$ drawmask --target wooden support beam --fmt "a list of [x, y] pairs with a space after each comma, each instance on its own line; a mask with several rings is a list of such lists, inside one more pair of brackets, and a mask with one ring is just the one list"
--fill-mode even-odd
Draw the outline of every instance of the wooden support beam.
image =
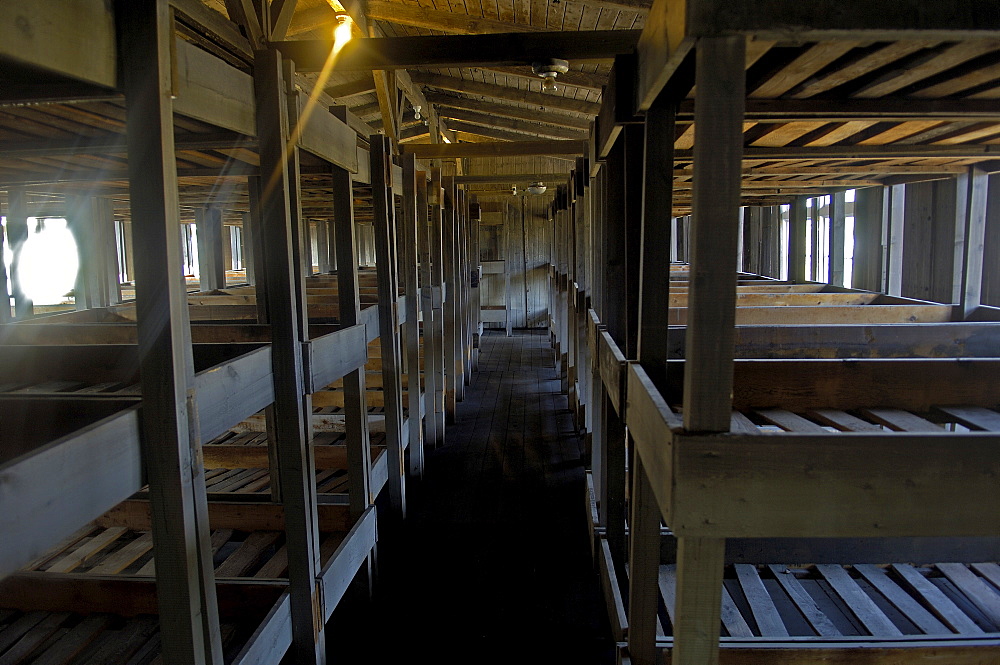
[[[695, 112], [699, 133], [695, 146], [695, 171], [687, 342], [688, 363], [684, 381], [684, 429], [691, 432], [718, 432], [730, 429], [732, 368], [735, 334], [735, 272], [741, 171], [746, 42], [743, 36], [701, 39], [696, 46], [697, 69], [696, 86], [698, 92]], [[675, 640], [675, 658], [678, 665], [717, 663], [724, 549], [724, 539], [684, 539], [679, 540]]]
[[[253, 48], [258, 48], [263, 45], [266, 38], [265, 27], [261, 25], [256, 8], [253, 0], [225, 0], [226, 9], [230, 19], [239, 26]], [[267, 28], [269, 33], [270, 24]]]
[[[387, 137], [375, 135], [370, 137], [371, 153], [372, 203], [373, 207], [379, 301], [378, 306], [383, 388], [385, 394], [386, 442], [389, 473], [388, 490], [395, 520], [402, 520], [406, 514], [406, 507], [401, 380], [401, 367], [402, 359], [399, 335], [399, 316], [397, 307], [398, 283], [397, 229], [393, 189], [392, 148]], [[419, 412], [410, 416], [419, 419]]]
[[136, 263], [137, 340], [142, 352], [142, 452], [148, 478], [153, 521], [152, 530], [157, 562], [157, 589], [163, 661], [221, 665], [223, 658], [211, 552], [203, 465], [194, 451], [199, 442], [196, 408], [192, 394], [194, 374], [187, 309], [179, 271], [181, 251], [178, 231], [176, 165], [173, 144], [173, 110], [171, 100], [171, 47], [173, 31], [167, 2], [135, 3], [123, 1], [116, 3], [115, 18], [123, 67], [122, 80], [126, 103], [126, 122], [129, 159], [130, 200], [136, 253], [144, 259]]
[[433, 334], [433, 289], [431, 285], [432, 268], [431, 263], [431, 226], [429, 214], [428, 185], [428, 172], [416, 171], [416, 194], [417, 234], [420, 300], [420, 310], [423, 318], [422, 335], [421, 335], [425, 361], [424, 372], [424, 431], [426, 445], [430, 448], [436, 447], [438, 442], [438, 424], [435, 415], [435, 396], [439, 389], [434, 369], [440, 350], [441, 340]]
[[552, 140], [550, 141], [528, 141], [509, 143], [437, 144], [411, 144], [404, 147], [403, 152], [414, 154], [417, 159], [446, 159], [476, 157], [501, 157], [547, 155], [583, 155], [586, 151], [587, 145], [586, 141]]
[[[421, 305], [418, 287], [418, 225], [427, 226], [420, 218], [421, 210], [418, 204], [416, 163], [412, 155], [404, 155], [403, 160], [403, 188], [400, 242], [403, 247], [402, 260], [406, 315], [404, 327], [406, 347], [405, 351], [408, 389], [407, 406], [410, 416], [408, 420], [409, 458], [409, 473], [418, 478], [422, 475], [424, 463], [423, 420], [420, 416], [421, 411], [420, 329], [418, 319]], [[426, 204], [422, 212], [426, 216]]]
[[806, 197], [800, 196], [792, 200], [789, 213], [788, 260], [788, 280], [802, 282], [806, 280], [807, 209], [806, 204]]
[[[668, 334], [667, 310], [669, 306], [670, 272], [663, 266], [669, 266], [672, 241], [672, 191], [670, 170], [663, 167], [673, 163], [676, 104], [662, 93], [646, 113], [642, 211], [639, 313], [639, 332], [637, 358], [642, 367], [658, 386], [665, 383]], [[660, 533], [660, 509], [640, 451], [637, 447], [632, 472], [631, 536], [629, 578], [629, 651], [637, 665], [655, 665], [656, 643]]]
[[946, 7], [935, 5], [915, 5], [907, 0], [896, 0], [885, 3], [876, 11], [863, 4], [846, 7], [834, 0], [825, 0], [805, 6], [793, 0], [770, 0], [750, 6], [733, 7], [724, 0], [710, 0], [706, 2], [688, 3], [685, 24], [687, 34], [695, 37], [731, 34], [752, 34], [758, 39], [788, 39], [793, 37], [803, 42], [847, 38], [886, 41], [918, 38], [932, 40], [957, 40], [977, 38], [994, 38], [1000, 30], [1000, 16], [986, 9], [975, 0], [959, 0]]
[[587, 102], [526, 90], [495, 85], [453, 77], [422, 72], [412, 72], [411, 77], [415, 83], [431, 88], [469, 95], [476, 95], [516, 103], [526, 104], [547, 111], [555, 111], [596, 116], [600, 109], [600, 105], [592, 102]]
[[209, 291], [226, 288], [225, 267], [223, 263], [223, 238], [222, 209], [216, 206], [199, 207], [195, 212], [198, 242], [199, 288], [203, 291]]
[[[336, 242], [338, 295], [340, 324], [345, 325], [356, 325], [362, 322], [358, 284], [358, 255], [353, 203], [353, 188], [350, 173], [338, 167], [332, 167], [333, 207]], [[357, 518], [375, 502], [371, 486], [371, 461], [367, 412], [365, 372], [363, 368], [350, 373], [343, 378], [346, 439], [348, 454], [348, 466], [349, 496], [352, 515]]]
[[[335, 71], [362, 71], [407, 68], [458, 68], [485, 65], [528, 65], [540, 59], [559, 58], [577, 62], [601, 62], [613, 59], [615, 55], [632, 52], [638, 40], [639, 30], [606, 30], [602, 31], [575, 31], [536, 33], [505, 33], [501, 35], [455, 35], [376, 38], [353, 40], [344, 46], [335, 65]], [[295, 61], [298, 69], [305, 72], [321, 71], [333, 46], [332, 39], [279, 42], [274, 45], [288, 58]]]
[[989, 183], [989, 175], [973, 166], [966, 175], [960, 176], [958, 180], [956, 234], [962, 229], [961, 255], [956, 241], [955, 270], [961, 272], [953, 279], [957, 283], [958, 299], [952, 301], [959, 303], [961, 319], [968, 319], [981, 304], [983, 287], [984, 254], [987, 217], [987, 206]]
[[443, 276], [446, 296], [443, 297], [444, 329], [445, 418], [448, 425], [456, 423], [457, 407], [458, 346], [459, 340], [457, 313], [458, 296], [456, 280], [457, 264], [457, 195], [453, 178], [447, 177], [442, 179], [443, 190], [442, 235]]
[[505, 118], [511, 118], [536, 123], [542, 123], [558, 127], [588, 130], [592, 120], [563, 113], [558, 113], [529, 109], [475, 99], [463, 96], [433, 92], [427, 92], [426, 99], [430, 102], [452, 109], [462, 109]]
[[575, 139], [584, 140], [587, 136], [587, 132], [581, 129], [563, 128], [540, 124], [529, 120], [522, 120], [472, 111], [440, 106], [438, 112], [441, 117], [492, 127], [510, 130], [520, 134], [553, 139]]
[[297, 218], [292, 215], [298, 203], [297, 147], [288, 148], [289, 123], [297, 124], [297, 117], [288, 117], [293, 82], [283, 72], [281, 56], [276, 50], [271, 49], [255, 53], [254, 68], [257, 131], [262, 172], [269, 174], [261, 183], [259, 206], [261, 219], [268, 221], [259, 228], [260, 261], [268, 267], [262, 286], [267, 295], [267, 317], [272, 329], [272, 369], [275, 393], [272, 448], [279, 485], [271, 491], [279, 496], [284, 508], [293, 632], [291, 652], [296, 662], [317, 664], [325, 663], [322, 599], [317, 596], [316, 579], [321, 568], [314, 466], [309, 444], [312, 428], [307, 426], [306, 415], [311, 413], [311, 401], [304, 395], [303, 344], [308, 341], [308, 332], [303, 326], [305, 307], [301, 270], [295, 251]]
[[831, 197], [831, 205], [829, 218], [828, 239], [829, 262], [828, 275], [828, 283], [838, 286], [844, 286], [845, 272], [846, 213], [846, 198], [844, 192], [836, 192]]
[[431, 178], [428, 191], [428, 202], [430, 206], [430, 219], [428, 223], [430, 270], [429, 286], [432, 312], [431, 336], [434, 341], [434, 354], [431, 359], [435, 390], [433, 398], [435, 428], [437, 435], [436, 446], [443, 445], [445, 436], [446, 398], [445, 354], [447, 349], [445, 327], [444, 296], [445, 273], [444, 202], [444, 195], [440, 168], [434, 167], [431, 171]]
[[293, 17], [295, 12], [298, 0], [273, 0], [270, 8], [271, 20], [269, 41], [280, 41], [285, 39]]
[[889, 295], [900, 296], [902, 291], [902, 276], [905, 206], [906, 195], [905, 186], [901, 184], [889, 187], [884, 210], [883, 226], [884, 234], [883, 238], [884, 256], [883, 260], [884, 282], [883, 291]]

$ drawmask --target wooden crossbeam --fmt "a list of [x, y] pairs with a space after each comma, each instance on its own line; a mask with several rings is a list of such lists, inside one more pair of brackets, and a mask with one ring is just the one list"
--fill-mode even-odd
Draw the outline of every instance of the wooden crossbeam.
[[561, 111], [596, 116], [600, 109], [599, 104], [525, 90], [511, 88], [446, 76], [421, 72], [412, 72], [411, 75], [415, 83], [432, 88], [473, 95], [479, 95], [512, 102], [526, 104], [549, 111]]
[[587, 141], [553, 140], [551, 141], [528, 141], [504, 143], [445, 144], [434, 145], [414, 144], [406, 145], [403, 152], [414, 153], [418, 159], [514, 156], [549, 155], [582, 155], [587, 153]]
[[[625, 30], [605, 31], [574, 31], [547, 33], [507, 33], [500, 35], [457, 35], [378, 38], [353, 40], [344, 46], [335, 64], [335, 71], [353, 71], [386, 70], [413, 67], [457, 68], [484, 65], [529, 65], [536, 60], [556, 57], [576, 62], [600, 62], [613, 59], [615, 55], [632, 52], [639, 37], [639, 31]], [[332, 39], [277, 42], [275, 46], [285, 57], [295, 61], [298, 70], [304, 72], [321, 71], [333, 46]]]

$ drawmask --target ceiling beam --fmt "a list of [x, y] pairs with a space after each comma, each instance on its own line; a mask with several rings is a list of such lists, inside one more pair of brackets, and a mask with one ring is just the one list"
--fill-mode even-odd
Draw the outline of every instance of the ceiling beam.
[[511, 102], [527, 104], [541, 110], [558, 111], [581, 114], [593, 117], [600, 111], [600, 104], [582, 101], [560, 96], [511, 88], [451, 77], [421, 72], [412, 72], [411, 77], [415, 83], [436, 89], [494, 98]]
[[361, 79], [325, 88], [324, 92], [332, 98], [340, 99], [365, 94], [371, 94], [375, 93], [375, 85], [373, 77], [369, 75]]
[[[807, 120], [826, 120], [832, 122], [872, 119], [882, 122], [905, 121], [919, 119], [966, 121], [979, 119], [988, 120], [998, 120], [997, 99], [893, 99], [889, 98], [869, 99], [746, 99], [746, 120], [765, 120], [772, 119], [778, 121]], [[680, 121], [692, 121], [694, 111], [694, 100], [685, 100], [679, 105], [678, 116]]]
[[297, 0], [273, 0], [270, 7], [271, 17], [271, 31], [270, 40], [277, 41], [285, 39], [289, 27], [297, 5]]
[[589, 131], [590, 120], [583, 118], [560, 113], [553, 113], [483, 101], [462, 96], [428, 91], [425, 96], [429, 102], [443, 106], [481, 112], [509, 118], [513, 118], [563, 127], [574, 128]]
[[416, 154], [417, 159], [485, 157], [564, 155], [575, 155], [582, 156], [588, 152], [588, 141], [560, 140], [536, 141], [449, 144], [429, 145], [406, 145], [404, 152]]
[[[558, 85], [581, 88], [601, 93], [602, 87], [608, 83], [608, 76], [603, 74], [582, 72], [571, 70], [558, 75], [557, 80]], [[494, 73], [517, 77], [536, 82], [541, 82], [540, 77], [532, 71], [530, 66], [511, 67], [497, 66], [477, 68], [488, 73]]]
[[[743, 159], [841, 159], [857, 160], [896, 158], [926, 158], [943, 157], [961, 159], [995, 159], [1000, 157], [1000, 145], [924, 145], [920, 146], [891, 144], [882, 146], [864, 145], [813, 147], [788, 146], [784, 147], [745, 147], [743, 151]], [[675, 161], [688, 161], [692, 159], [692, 150], [675, 151]]]
[[503, 129], [538, 137], [568, 139], [586, 139], [589, 133], [585, 130], [562, 128], [516, 119], [442, 106], [438, 108], [439, 115], [443, 117], [493, 128]]
[[[455, 68], [494, 65], [528, 65], [540, 59], [560, 58], [575, 62], [606, 62], [620, 54], [631, 53], [635, 48], [640, 32], [636, 30], [609, 30], [605, 31], [569, 31], [563, 32], [397, 37], [350, 40], [343, 48], [334, 65], [335, 71], [362, 71], [419, 67], [438, 68]], [[322, 69], [333, 46], [332, 39], [275, 42], [274, 46], [295, 63], [299, 72], [316, 72]]]
[[454, 176], [455, 184], [507, 184], [511, 185], [536, 182], [553, 182], [566, 179], [570, 176], [569, 172], [564, 172], [560, 173], [534, 173], [475, 175]]

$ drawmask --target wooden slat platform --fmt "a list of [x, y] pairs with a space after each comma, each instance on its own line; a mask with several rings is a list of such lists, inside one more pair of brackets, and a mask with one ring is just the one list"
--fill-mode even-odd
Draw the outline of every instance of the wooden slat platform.
[[[723, 608], [720, 634], [724, 648], [728, 638], [762, 638], [779, 643], [791, 638], [816, 638], [819, 642], [835, 638], [847, 649], [857, 642], [908, 640], [916, 636], [982, 639], [1000, 645], [1000, 588], [989, 580], [999, 567], [991, 562], [974, 564], [944, 563], [922, 566], [900, 563], [883, 566], [821, 564], [814, 566], [761, 565], [739, 564], [728, 568], [724, 580]], [[661, 622], [666, 637], [671, 636], [676, 566], [661, 564], [659, 576], [661, 595]], [[796, 644], [806, 647], [809, 640], [793, 639]]]

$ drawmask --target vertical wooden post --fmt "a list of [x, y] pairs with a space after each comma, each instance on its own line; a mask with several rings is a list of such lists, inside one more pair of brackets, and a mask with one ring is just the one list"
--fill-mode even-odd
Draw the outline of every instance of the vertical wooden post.
[[885, 272], [884, 282], [885, 286], [884, 292], [889, 295], [900, 296], [902, 289], [902, 276], [906, 189], [906, 185], [895, 185], [890, 188], [887, 215], [885, 222], [883, 268]]
[[806, 196], [796, 196], [790, 205], [789, 216], [788, 259], [788, 279], [794, 282], [804, 282], [806, 278], [806, 263], [807, 219]]
[[447, 380], [445, 374], [445, 358], [449, 348], [447, 343], [443, 297], [445, 268], [444, 225], [444, 195], [440, 168], [432, 168], [431, 173], [431, 180], [429, 192], [429, 201], [431, 209], [429, 228], [431, 275], [430, 285], [433, 311], [431, 335], [435, 340], [435, 353], [432, 359], [434, 376], [434, 408], [435, 428], [437, 435], [435, 446], [443, 445], [445, 433]]
[[246, 282], [250, 285], [255, 285], [257, 282], [256, 275], [253, 242], [254, 225], [249, 211], [241, 214], [242, 220], [242, 255], [241, 259], [244, 267]]
[[404, 458], [403, 451], [401, 375], [401, 355], [399, 335], [398, 296], [398, 279], [396, 253], [396, 223], [392, 184], [391, 144], [388, 138], [381, 135], [374, 135], [370, 137], [371, 153], [371, 171], [378, 285], [380, 345], [382, 357], [382, 374], [385, 405], [386, 450], [389, 468], [389, 496], [395, 517], [401, 520], [406, 514]]
[[956, 263], [961, 274], [955, 276], [959, 284], [957, 302], [959, 306], [959, 313], [964, 321], [969, 319], [980, 305], [982, 300], [984, 255], [989, 181], [989, 175], [972, 165], [967, 173], [959, 177], [958, 184], [958, 198], [956, 226], [956, 235], [961, 227], [963, 236], [960, 258], [956, 247]]
[[223, 237], [222, 210], [217, 206], [211, 205], [196, 209], [195, 214], [197, 232], [199, 272], [200, 276], [199, 291], [211, 291], [225, 288], [226, 284], [223, 251]]
[[417, 232], [418, 222], [417, 173], [415, 167], [415, 158], [411, 153], [403, 156], [403, 200], [400, 238], [403, 245], [403, 267], [406, 315], [405, 329], [407, 370], [407, 406], [409, 414], [409, 425], [407, 435], [409, 439], [409, 470], [412, 475], [421, 477], [424, 465], [423, 428], [421, 416], [421, 380], [420, 363], [419, 298], [417, 272]]
[[429, 212], [427, 172], [416, 172], [417, 198], [417, 232], [419, 245], [420, 291], [420, 302], [423, 319], [422, 338], [424, 357], [423, 377], [424, 381], [424, 408], [425, 412], [424, 433], [427, 446], [433, 449], [439, 442], [438, 424], [435, 412], [436, 396], [440, 389], [438, 385], [435, 371], [436, 359], [440, 353], [442, 340], [433, 333], [433, 320], [434, 316], [432, 278], [431, 251], [431, 226]]
[[822, 264], [822, 258], [820, 254], [821, 242], [821, 236], [819, 230], [819, 219], [820, 221], [819, 208], [820, 198], [812, 198], [812, 208], [807, 208], [807, 212], [811, 217], [811, 225], [809, 234], [810, 258], [810, 279], [815, 282], [820, 282], [822, 277], [820, 268]]
[[184, 280], [180, 273], [181, 255], [171, 93], [171, 50], [174, 33], [167, 1], [135, 3], [122, 0], [115, 5], [125, 103], [131, 214], [135, 224], [135, 249], [142, 259], [136, 266], [137, 335], [141, 361], [143, 457], [149, 484], [163, 662], [206, 663], [223, 663], [210, 543], [208, 514], [193, 382], [194, 374]]
[[317, 253], [317, 268], [319, 273], [324, 274], [328, 274], [331, 269], [330, 252], [329, 223], [325, 220], [317, 220], [316, 225]]
[[456, 304], [457, 350], [456, 366], [457, 370], [456, 384], [456, 401], [464, 401], [465, 387], [471, 378], [468, 364], [471, 359], [471, 351], [469, 347], [469, 326], [468, 311], [469, 295], [468, 291], [469, 279], [467, 260], [467, 233], [468, 213], [465, 189], [456, 188], [456, 229], [455, 248], [456, 260], [455, 280], [457, 300]]
[[[13, 319], [11, 304], [11, 296], [8, 287], [8, 278], [6, 262], [0, 259], [0, 324], [10, 323]], [[6, 233], [4, 226], [0, 226], [0, 257], [4, 256], [4, 249]]]
[[857, 190], [855, 204], [855, 244], [853, 278], [853, 287], [874, 291], [881, 291], [881, 237], [882, 205], [885, 187], [870, 187]]
[[457, 357], [458, 335], [456, 313], [458, 300], [456, 272], [456, 207], [454, 182], [452, 177], [446, 177], [443, 182], [444, 191], [442, 233], [443, 241], [443, 262], [445, 293], [443, 306], [444, 312], [444, 331], [445, 413], [446, 423], [451, 424], [456, 423], [458, 368], [460, 363]]
[[[361, 318], [361, 311], [358, 282], [358, 262], [351, 173], [339, 167], [331, 165], [332, 199], [334, 223], [336, 228], [337, 281], [340, 325], [345, 327], [359, 325]], [[363, 366], [343, 376], [346, 441], [348, 460], [349, 497], [351, 514], [356, 520], [374, 501], [370, 483], [371, 461], [369, 432], [367, 412], [365, 370]]]
[[[672, 171], [676, 105], [662, 93], [647, 112], [645, 122], [645, 152], [643, 162], [640, 263], [638, 267], [640, 289], [637, 349], [638, 361], [659, 389], [665, 387], [670, 280], [669, 261], [672, 242], [670, 221], [672, 217]], [[633, 460], [630, 527], [631, 531], [629, 578], [629, 653], [635, 665], [654, 665], [656, 661], [656, 640], [660, 538], [660, 511], [641, 456], [636, 454]]]
[[[740, 198], [745, 94], [745, 37], [702, 38], [696, 45], [697, 59], [695, 120], [697, 131], [694, 149], [693, 218], [691, 233], [691, 265], [684, 387], [684, 429], [692, 433], [729, 431], [731, 417], [736, 295], [734, 286]], [[677, 665], [704, 665], [718, 662], [719, 634], [724, 548], [724, 540], [680, 536], [674, 656]]]
[[846, 200], [845, 193], [841, 191], [831, 195], [829, 233], [829, 283], [838, 286], [845, 286], [845, 271], [846, 213]]
[[23, 248], [28, 236], [27, 220], [28, 216], [26, 194], [23, 186], [8, 187], [8, 209], [6, 218], [7, 237], [12, 255], [10, 266], [10, 273], [11, 295], [14, 300], [14, 318], [19, 319], [30, 318], [33, 314], [33, 303], [26, 295], [22, 281], [21, 266]]
[[301, 266], [296, 255], [296, 216], [299, 199], [296, 146], [289, 144], [289, 123], [297, 120], [288, 116], [288, 95], [293, 84], [278, 52], [274, 49], [255, 51], [253, 70], [261, 173], [259, 199], [261, 226], [257, 230], [262, 263], [268, 267], [263, 283], [271, 328], [272, 371], [275, 390], [273, 446], [284, 513], [293, 627], [292, 656], [297, 663], [325, 664], [324, 610], [316, 582], [322, 564], [319, 551], [315, 473], [311, 447], [311, 399], [304, 395], [306, 383], [303, 368], [303, 347], [308, 341], [306, 305]]
[[68, 214], [68, 227], [76, 240], [79, 266], [75, 287], [76, 310], [82, 310], [107, 306], [121, 301], [118, 277], [117, 249], [114, 230], [113, 208], [109, 199], [97, 197], [71, 196], [67, 198]]

